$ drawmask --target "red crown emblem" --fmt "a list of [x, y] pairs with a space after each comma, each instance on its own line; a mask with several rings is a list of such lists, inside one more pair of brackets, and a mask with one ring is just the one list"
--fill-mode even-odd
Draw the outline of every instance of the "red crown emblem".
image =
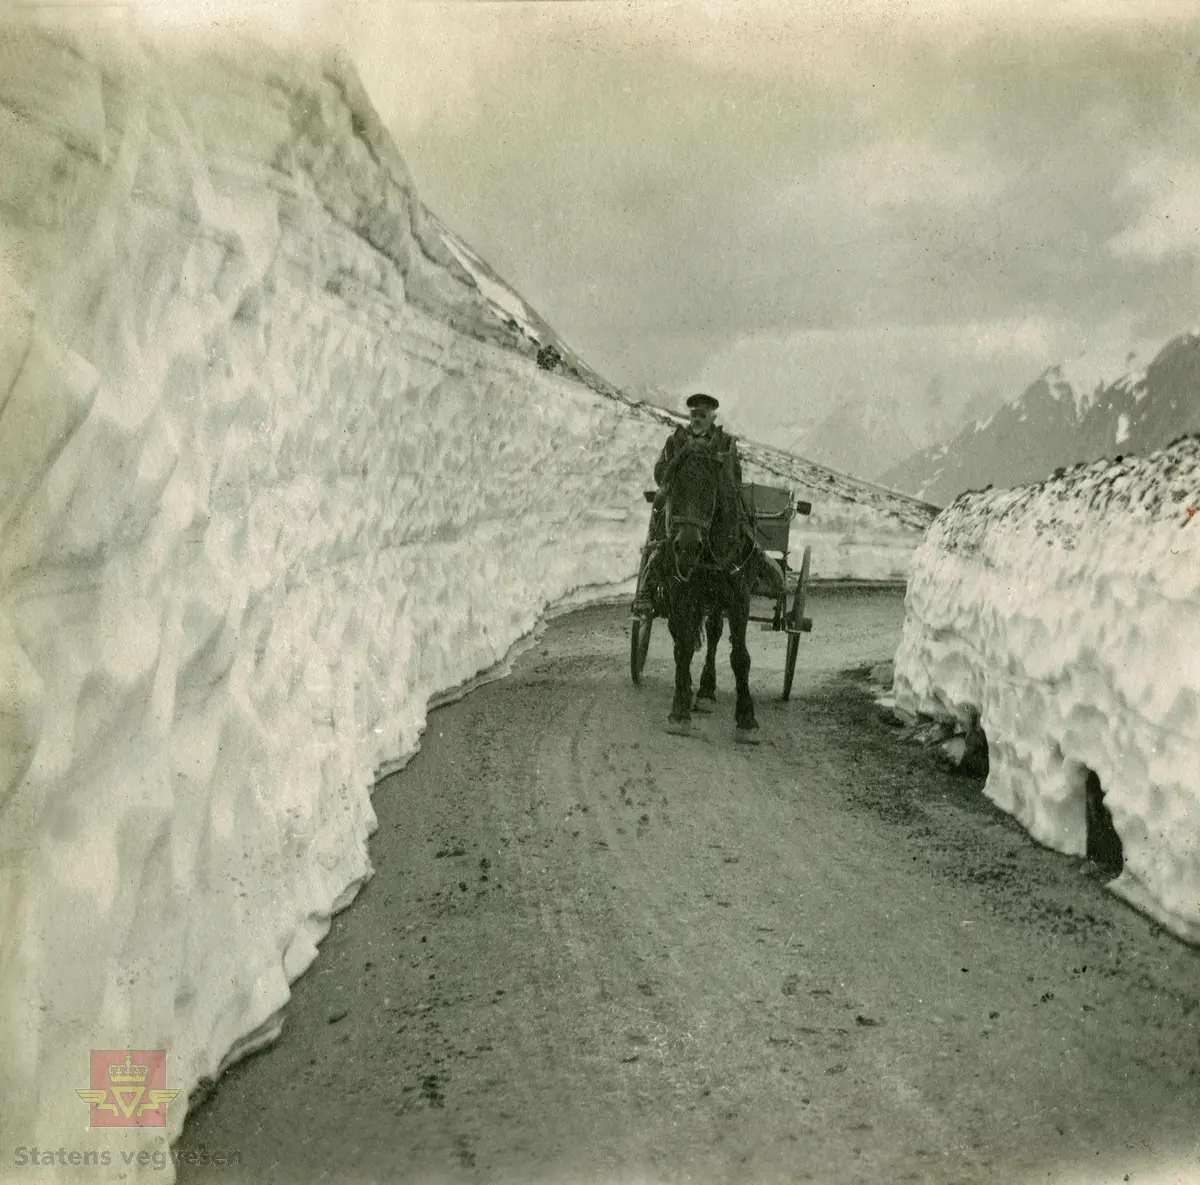
[[75, 1091], [91, 1108], [90, 1127], [124, 1126], [129, 1127], [166, 1126], [166, 1106], [181, 1092], [166, 1087], [166, 1051], [123, 1051], [92, 1051], [90, 1086]]

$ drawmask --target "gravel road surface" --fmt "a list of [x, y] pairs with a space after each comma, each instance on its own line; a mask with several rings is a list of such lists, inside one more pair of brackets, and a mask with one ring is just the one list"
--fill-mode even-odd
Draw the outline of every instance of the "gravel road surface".
[[904, 742], [871, 698], [863, 671], [893, 656], [904, 615], [901, 590], [823, 589], [814, 594], [792, 701], [781, 704], [783, 638], [755, 633], [751, 676], [764, 742], [757, 747], [734, 745], [728, 646], [722, 643], [718, 709], [691, 739], [665, 733], [673, 673], [666, 624], [657, 622], [642, 687], [630, 684], [625, 610], [591, 609], [557, 620], [507, 677], [433, 713], [420, 755], [375, 791], [380, 828], [370, 844], [377, 875], [335, 923], [314, 966], [298, 983], [280, 1042], [228, 1071], [213, 1098], [191, 1116], [176, 1153], [239, 1151], [240, 1169], [180, 1167], [181, 1182], [362, 1182], [629, 1185], [795, 1182], [865, 1183], [1188, 1182], [1200, 1180], [1200, 956], [1105, 892], [1093, 867], [1041, 848], [981, 795], [982, 780], [953, 775], [929, 751]]

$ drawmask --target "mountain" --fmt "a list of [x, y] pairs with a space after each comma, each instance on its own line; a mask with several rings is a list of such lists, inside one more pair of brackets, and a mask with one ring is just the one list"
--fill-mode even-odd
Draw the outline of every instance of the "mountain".
[[935, 434], [936, 438], [929, 441], [930, 445], [949, 442], [962, 431], [971, 427], [978, 421], [984, 421], [991, 417], [1000, 407], [1008, 401], [998, 389], [982, 391], [978, 390], [970, 394], [961, 408], [946, 423], [943, 429]]
[[868, 480], [874, 480], [914, 452], [917, 446], [908, 431], [899, 408], [893, 401], [864, 394], [845, 399], [811, 431], [802, 435], [803, 455], [817, 463]]
[[1000, 407], [993, 415], [962, 430], [951, 442], [924, 448], [878, 476], [879, 483], [942, 506], [967, 489], [987, 486], [1008, 487], [1041, 481], [1057, 468], [1107, 457], [1145, 453], [1164, 447], [1183, 434], [1200, 431], [1200, 330], [1174, 337], [1145, 363], [1145, 352], [1126, 353], [1118, 358], [1095, 352], [1049, 368], [1018, 398]]

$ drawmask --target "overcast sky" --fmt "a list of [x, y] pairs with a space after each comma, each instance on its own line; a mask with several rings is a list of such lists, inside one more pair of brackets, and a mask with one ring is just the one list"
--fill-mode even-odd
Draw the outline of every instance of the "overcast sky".
[[730, 3], [314, 2], [286, 6], [293, 32], [333, 30], [348, 46], [428, 205], [518, 289], [587, 361], [618, 383], [712, 389], [730, 408], [807, 418], [847, 391], [895, 398], [919, 410], [932, 383], [960, 403], [973, 390], [1014, 396], [1049, 363], [1100, 342], [1162, 340], [1200, 321], [1200, 31], [1194, 3], [1042, 2]]
[[1164, 339], [1200, 320], [1200, 26], [1182, 19], [1196, 5], [977, 5], [956, 22], [945, 5], [755, 5], [520, 3], [386, 6], [370, 9], [382, 23], [353, 46], [368, 85], [402, 147], [424, 200], [523, 293], [586, 359], [617, 382], [658, 384], [675, 391], [709, 386], [732, 407], [761, 399], [773, 414], [810, 415], [845, 391], [880, 393], [919, 404], [939, 373], [954, 396], [989, 387], [1014, 396], [1047, 364], [1111, 338]]

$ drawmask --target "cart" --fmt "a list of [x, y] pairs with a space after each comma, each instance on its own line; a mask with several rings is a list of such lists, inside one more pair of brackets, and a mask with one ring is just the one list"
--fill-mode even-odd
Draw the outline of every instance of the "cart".
[[[779, 569], [783, 578], [780, 582], [772, 580], [770, 572], [761, 572], [752, 592], [750, 621], [760, 623], [761, 630], [786, 633], [787, 639], [782, 700], [790, 699], [801, 635], [812, 631], [812, 621], [804, 614], [810, 571], [811, 547], [804, 546], [798, 572], [788, 565], [791, 520], [797, 514], [811, 514], [811, 503], [796, 500], [791, 489], [748, 483], [741, 485], [741, 497], [760, 547]], [[666, 615], [665, 606], [656, 603], [646, 586], [649, 563], [654, 551], [665, 543], [650, 538], [643, 547], [631, 623], [631, 676], [635, 685], [639, 684], [646, 659], [654, 617]], [[644, 493], [647, 502], [654, 502], [655, 490]], [[770, 606], [769, 614], [762, 611], [764, 599]], [[789, 587], [793, 582], [791, 606], [788, 601]]]

